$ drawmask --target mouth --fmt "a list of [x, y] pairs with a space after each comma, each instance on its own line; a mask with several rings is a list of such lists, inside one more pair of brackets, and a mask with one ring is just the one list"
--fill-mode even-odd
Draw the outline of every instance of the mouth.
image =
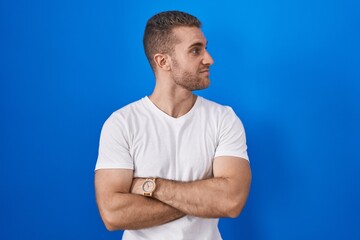
[[199, 71], [201, 72], [209, 72], [209, 69], [211, 68], [204, 68]]
[[207, 76], [207, 78], [210, 74], [210, 73], [209, 69], [204, 69], [198, 72], [201, 74], [203, 74]]
[[209, 73], [210, 72], [208, 68], [206, 69], [201, 70], [198, 72], [203, 73]]

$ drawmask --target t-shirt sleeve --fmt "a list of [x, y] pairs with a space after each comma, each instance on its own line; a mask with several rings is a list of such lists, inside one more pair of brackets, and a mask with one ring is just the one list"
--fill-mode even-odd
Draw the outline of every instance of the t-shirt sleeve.
[[134, 169], [133, 159], [130, 154], [129, 139], [128, 140], [127, 128], [123, 121], [121, 121], [121, 117], [114, 113], [106, 120], [103, 126], [100, 137], [98, 156], [95, 168], [95, 170], [102, 169], [115, 169], [119, 168], [124, 169]]
[[217, 148], [216, 147], [215, 157], [222, 156], [231, 156], [240, 157], [249, 160], [247, 152], [247, 148], [245, 131], [243, 125], [241, 121], [234, 112], [231, 107], [227, 107], [226, 113], [220, 124], [219, 140]]

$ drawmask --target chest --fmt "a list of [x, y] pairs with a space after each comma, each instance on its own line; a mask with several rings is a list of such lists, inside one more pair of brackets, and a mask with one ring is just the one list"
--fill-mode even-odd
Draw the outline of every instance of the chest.
[[145, 121], [141, 126], [134, 129], [130, 144], [130, 153], [133, 159], [135, 168], [134, 176], [139, 177], [158, 177], [182, 181], [189, 181], [211, 177], [212, 175], [212, 165], [217, 145], [217, 139], [216, 128], [210, 124], [202, 124], [196, 121], [179, 125], [170, 124], [166, 122]]

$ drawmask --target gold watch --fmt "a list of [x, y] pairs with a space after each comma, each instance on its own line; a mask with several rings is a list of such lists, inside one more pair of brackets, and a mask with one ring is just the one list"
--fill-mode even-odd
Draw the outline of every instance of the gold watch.
[[156, 178], [149, 178], [145, 180], [142, 185], [142, 190], [144, 191], [143, 194], [144, 196], [151, 197], [153, 194], [156, 188]]

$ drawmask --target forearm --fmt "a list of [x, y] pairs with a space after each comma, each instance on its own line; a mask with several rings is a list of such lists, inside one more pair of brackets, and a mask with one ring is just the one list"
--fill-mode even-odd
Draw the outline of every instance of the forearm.
[[[215, 158], [213, 165], [213, 171], [214, 177], [207, 179], [188, 182], [182, 182], [157, 178], [156, 181], [156, 186], [154, 191], [152, 197], [179, 210], [185, 214], [205, 218], [233, 217], [237, 217], [240, 213], [245, 205], [250, 190], [251, 178], [251, 170], [247, 160], [236, 157], [225, 157]], [[142, 195], [145, 190], [142, 186], [146, 182], [146, 178], [134, 178], [132, 184], [131, 192]]]
[[166, 204], [154, 199], [128, 193], [115, 193], [113, 195], [108, 203], [108, 207], [101, 212], [104, 222], [108, 230], [138, 229], [141, 229], [156, 226], [169, 222], [184, 216], [184, 213]]
[[236, 217], [242, 209], [246, 201], [247, 195], [246, 189], [244, 189], [242, 194], [242, 189], [238, 189], [228, 188], [234, 180], [226, 178], [219, 178], [221, 177], [191, 182], [179, 182], [162, 179], [157, 179], [157, 188], [153, 197], [189, 215], [207, 218], [230, 217]]

